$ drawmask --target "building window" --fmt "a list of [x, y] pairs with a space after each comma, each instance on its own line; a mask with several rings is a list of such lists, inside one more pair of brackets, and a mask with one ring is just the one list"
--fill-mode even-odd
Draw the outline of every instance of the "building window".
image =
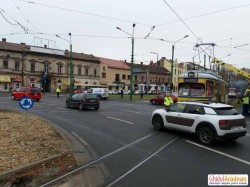
[[127, 80], [130, 80], [130, 75], [128, 75], [127, 78]]
[[120, 82], [120, 74], [115, 74], [115, 82]]
[[103, 71], [105, 71], [105, 66], [103, 66]]
[[35, 72], [35, 63], [31, 63], [31, 72]]
[[144, 79], [144, 76], [141, 76], [141, 80], [143, 83]]
[[87, 68], [85, 68], [85, 75], [88, 76], [89, 74], [89, 69]]
[[122, 76], [123, 81], [125, 78], [126, 80], [126, 75], [124, 73]]
[[106, 78], [106, 73], [103, 72], [102, 74], [102, 78]]
[[78, 75], [81, 75], [81, 69], [83, 68], [79, 67], [78, 68]]
[[96, 67], [94, 70], [94, 77], [96, 77], [97, 73]]
[[19, 71], [20, 67], [20, 63], [19, 62], [15, 62], [15, 71]]
[[176, 68], [175, 70], [175, 76], [176, 74]]
[[9, 61], [5, 60], [3, 62], [3, 69], [8, 69], [8, 62]]
[[62, 65], [58, 65], [58, 74], [61, 74], [62, 72]]
[[137, 81], [137, 75], [135, 75], [135, 81]]

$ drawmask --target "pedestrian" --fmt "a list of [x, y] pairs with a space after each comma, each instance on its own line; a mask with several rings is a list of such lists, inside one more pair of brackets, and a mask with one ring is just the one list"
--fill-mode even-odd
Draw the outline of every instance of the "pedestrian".
[[139, 91], [142, 93], [140, 94], [141, 96], [140, 100], [141, 99], [142, 101], [143, 97], [143, 90]]
[[247, 94], [246, 95], [245, 93], [241, 99], [242, 104], [243, 102], [242, 107], [242, 115], [245, 116], [248, 114], [249, 102], [249, 98]]
[[123, 99], [123, 96], [124, 92], [122, 88], [121, 93], [121, 99]]
[[164, 99], [164, 104], [166, 108], [173, 104], [173, 99], [171, 98], [169, 93], [166, 93], [166, 97]]
[[58, 99], [61, 91], [60, 87], [57, 87], [56, 91], [57, 95], [57, 97]]

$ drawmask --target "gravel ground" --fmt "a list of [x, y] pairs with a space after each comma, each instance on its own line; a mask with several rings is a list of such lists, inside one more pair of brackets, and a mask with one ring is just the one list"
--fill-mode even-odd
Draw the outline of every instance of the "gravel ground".
[[31, 115], [27, 114], [27, 121], [25, 112], [17, 112], [2, 110], [0, 110], [0, 174], [35, 162], [43, 159], [48, 158], [54, 155], [60, 155], [70, 151], [62, 138], [48, 122], [43, 120], [36, 116]]

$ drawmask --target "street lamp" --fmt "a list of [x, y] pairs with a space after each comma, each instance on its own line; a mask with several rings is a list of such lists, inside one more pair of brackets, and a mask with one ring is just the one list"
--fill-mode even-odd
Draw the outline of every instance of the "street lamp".
[[158, 69], [159, 67], [158, 56], [159, 58], [158, 53], [154, 52], [150, 52], [150, 53], [155, 54], [157, 55], [157, 59], [156, 66], [157, 70], [156, 79], [156, 93], [157, 95], [158, 86], [157, 88], [158, 78]]
[[[174, 56], [175, 44], [180, 41], [183, 40], [183, 39], [188, 37], [190, 35], [187, 35], [185, 36], [180, 39], [173, 42], [171, 42], [169, 43], [172, 43], [172, 54], [171, 69], [171, 78], [170, 83], [171, 81], [170, 91], [172, 94], [173, 84], [173, 68]], [[160, 40], [168, 42], [170, 41], [167, 41], [163, 39]]]
[[133, 26], [133, 30], [132, 34], [129, 33], [125, 31], [118, 27], [115, 28], [131, 36], [132, 40], [132, 49], [131, 60], [131, 64], [130, 71], [131, 69], [130, 75], [131, 73], [130, 78], [130, 98], [129, 96], [131, 102], [132, 100], [132, 96], [133, 88], [132, 90], [133, 84], [132, 86], [133, 78], [133, 70], [134, 54], [134, 28], [136, 24], [134, 22]]
[[70, 82], [69, 89], [70, 87], [69, 92], [69, 96], [71, 97], [73, 94], [73, 71], [72, 56], [72, 46], [71, 33], [69, 33], [70, 39], [71, 40], [68, 40], [59, 36], [60, 35], [56, 35], [56, 37], [60, 38], [70, 43]]

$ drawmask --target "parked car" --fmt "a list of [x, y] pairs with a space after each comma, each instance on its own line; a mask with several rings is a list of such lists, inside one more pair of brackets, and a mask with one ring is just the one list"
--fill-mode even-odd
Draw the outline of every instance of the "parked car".
[[144, 95], [145, 93], [145, 91], [141, 90], [135, 90], [134, 93], [135, 95], [139, 95], [143, 92]]
[[86, 93], [88, 91], [86, 89], [82, 88], [80, 89], [75, 90], [73, 91], [74, 95], [76, 93]]
[[[151, 99], [150, 98], [150, 103], [153, 104], [164, 104], [164, 99], [166, 95], [165, 93], [161, 93], [159, 94], [158, 94], [154, 97]], [[173, 99], [174, 103], [176, 103], [178, 99], [174, 94], [170, 93], [170, 97]]]
[[98, 96], [96, 94], [88, 93], [78, 93], [73, 95], [72, 96], [72, 97], [67, 98], [66, 102], [66, 106], [67, 108], [76, 107], [80, 110], [83, 110], [85, 108], [95, 108], [93, 109], [98, 110], [100, 106], [100, 104]]
[[[26, 94], [28, 95], [27, 96], [34, 100], [39, 101], [41, 101], [39, 100], [43, 97], [42, 96], [40, 88], [34, 87], [22, 87], [18, 90], [14, 90], [11, 94], [11, 97], [13, 100], [22, 98], [22, 97], [26, 96]], [[26, 91], [27, 89], [27, 92]]]
[[109, 92], [107, 88], [92, 88], [88, 90], [87, 89], [87, 93], [92, 93], [96, 95], [97, 95], [98, 98], [105, 100], [108, 98], [109, 98]]
[[245, 117], [236, 111], [233, 106], [225, 104], [220, 103], [192, 102], [178, 102], [165, 109], [159, 109], [155, 110], [152, 114], [152, 124], [156, 130], [160, 130], [166, 127], [170, 129], [174, 129], [191, 133], [195, 134], [198, 138], [201, 143], [207, 145], [214, 143], [215, 139], [222, 138], [224, 139], [235, 140], [240, 137], [246, 135], [247, 127]]

